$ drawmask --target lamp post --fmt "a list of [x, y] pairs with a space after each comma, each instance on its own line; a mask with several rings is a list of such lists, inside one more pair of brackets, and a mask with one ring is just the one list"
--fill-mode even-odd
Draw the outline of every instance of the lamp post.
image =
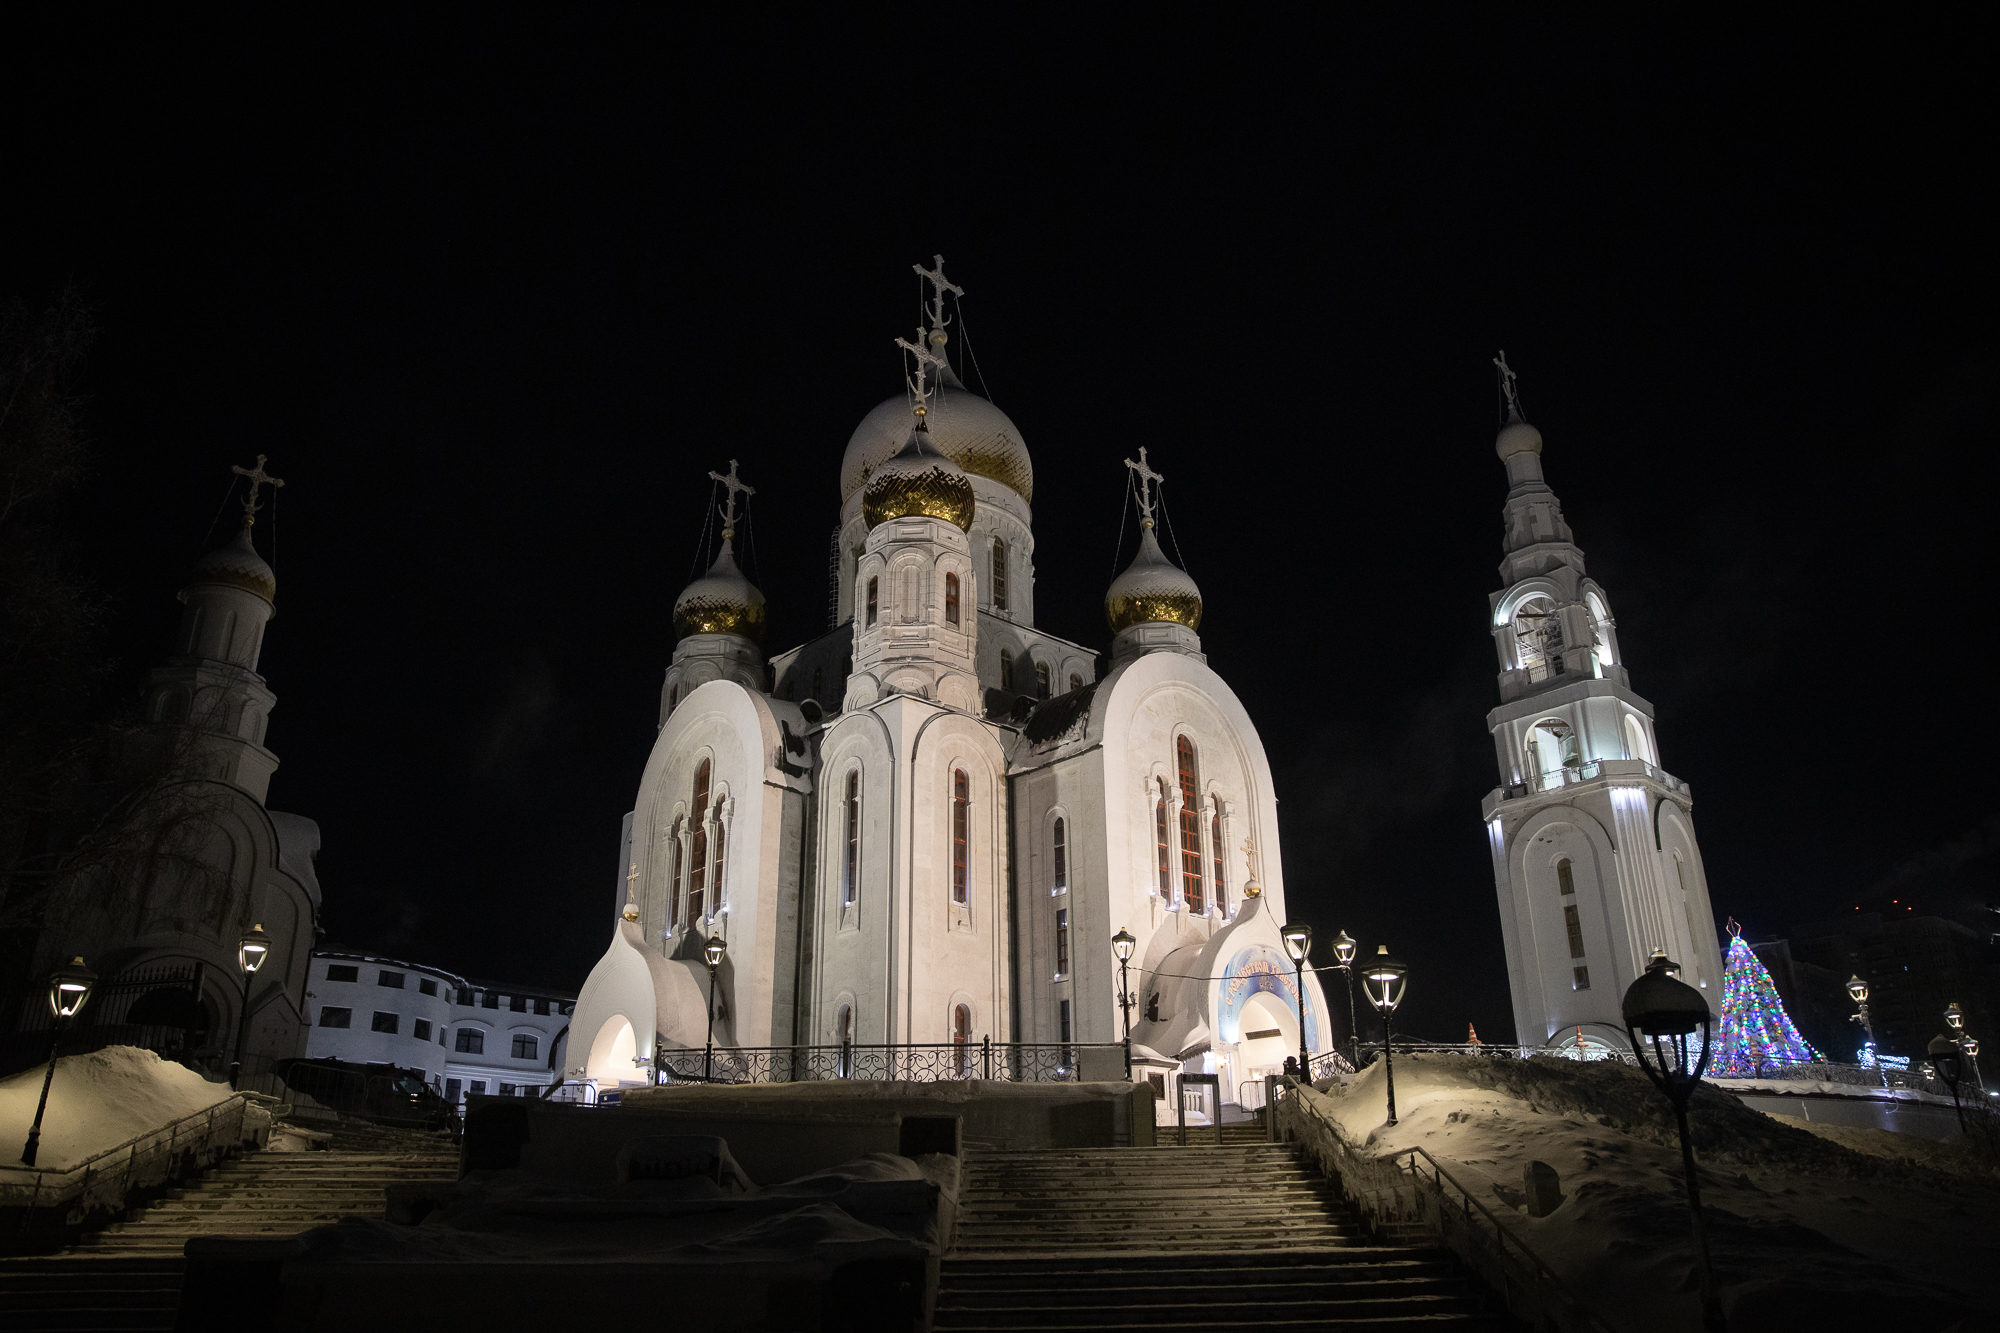
[[712, 1079], [713, 1029], [717, 970], [726, 952], [726, 942], [720, 935], [710, 937], [703, 950], [709, 978], [707, 1013], [707, 1034], [704, 1067], [704, 1082]]
[[1129, 961], [1134, 951], [1137, 941], [1127, 928], [1122, 928], [1113, 936], [1111, 942], [1120, 966], [1120, 1002], [1123, 1018], [1126, 1071], [1128, 1080], [1131, 1076], [1131, 1035], [1130, 1012], [1133, 1004], [1129, 987]]
[[1965, 1124], [1959, 1094], [1959, 1086], [1963, 1072], [1963, 1059], [1959, 1044], [1950, 1037], [1939, 1035], [1928, 1043], [1927, 1060], [1936, 1072], [1947, 1084], [1952, 1094], [1961, 1134], [1965, 1134]]
[[1355, 1069], [1359, 1069], [1358, 1034], [1354, 996], [1354, 979], [1352, 965], [1358, 945], [1343, 929], [1333, 945], [1338, 967], [1345, 975], [1350, 1012], [1350, 1039], [1351, 1061]]
[[1386, 1081], [1387, 1085], [1387, 1125], [1394, 1126], [1397, 1122], [1393, 1084], [1393, 1055], [1391, 1041], [1391, 1017], [1403, 997], [1407, 982], [1407, 969], [1400, 963], [1390, 958], [1386, 945], [1380, 945], [1375, 959], [1364, 972], [1362, 980], [1371, 1003], [1382, 1014]]
[[[1861, 1024], [1864, 1032], [1864, 1043], [1857, 1061], [1865, 1067], [1879, 1068], [1875, 1058], [1876, 1044], [1867, 1002], [1870, 994], [1868, 983], [1857, 975], [1852, 973], [1846, 987], [1851, 999], [1857, 1004], [1858, 1012], [1850, 1017], [1850, 1021]], [[1882, 1075], [1883, 1086], [1887, 1086], [1886, 1075]]]
[[1294, 962], [1296, 986], [1299, 1008], [1300, 1032], [1299, 1074], [1306, 1084], [1312, 1083], [1310, 1056], [1306, 1036], [1306, 998], [1303, 986], [1303, 965], [1309, 951], [1312, 932], [1310, 925], [1302, 923], [1288, 923], [1282, 927], [1280, 933], [1287, 953]]
[[[1699, 1275], [1704, 1324], [1712, 1330], [1722, 1330], [1725, 1324], [1715, 1291], [1699, 1195], [1697, 1172], [1688, 1129], [1687, 1108], [1695, 1087], [1699, 1084], [1709, 1058], [1713, 1016], [1700, 992], [1677, 979], [1678, 965], [1658, 955], [1623, 996], [1622, 1011], [1628, 1037], [1642, 1069], [1673, 1106], [1682, 1153], [1685, 1187], [1690, 1208]], [[1699, 1051], [1690, 1056], [1690, 1036], [1700, 1033]]]
[[53, 1014], [52, 1037], [47, 1071], [39, 1102], [21, 1158], [24, 1164], [31, 1167], [36, 1164], [41, 1127], [55, 1070], [61, 1035], [67, 1021], [74, 1016], [86, 1001], [97, 979], [97, 974], [85, 966], [82, 957], [74, 957], [69, 965], [58, 969], [51, 975], [49, 999]]
[[244, 975], [243, 1001], [239, 1018], [239, 1026], [230, 1073], [230, 1087], [235, 1091], [238, 1086], [246, 1041], [252, 979], [267, 957], [270, 949], [270, 938], [258, 923], [239, 939], [239, 965]]

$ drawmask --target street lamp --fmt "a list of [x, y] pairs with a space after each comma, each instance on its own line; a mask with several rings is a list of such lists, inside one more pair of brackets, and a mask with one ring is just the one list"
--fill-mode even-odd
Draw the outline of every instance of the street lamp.
[[1965, 1132], [1965, 1124], [1959, 1094], [1959, 1085], [1963, 1072], [1963, 1058], [1958, 1043], [1949, 1037], [1939, 1034], [1928, 1043], [1927, 1058], [1931, 1066], [1950, 1088], [1962, 1136]]
[[1956, 1001], [1951, 1001], [1943, 1015], [1946, 1024], [1954, 1034], [1962, 1034], [1963, 1030], [1964, 1017], [1962, 1009]]
[[1133, 1003], [1129, 988], [1128, 965], [1137, 943], [1136, 938], [1125, 928], [1121, 928], [1112, 938], [1111, 942], [1120, 966], [1120, 1003], [1123, 1015], [1128, 1080], [1131, 1072], [1131, 1036], [1130, 1013]]
[[[1876, 1044], [1867, 1002], [1870, 992], [1868, 983], [1856, 974], [1852, 974], [1845, 988], [1858, 1008], [1858, 1012], [1850, 1017], [1850, 1021], [1860, 1023], [1864, 1031], [1864, 1044], [1858, 1055], [1858, 1062], [1865, 1067], [1877, 1067], [1875, 1056]], [[1886, 1087], [1886, 1074], [1882, 1078]]]
[[1393, 1056], [1391, 1042], [1391, 1016], [1400, 1003], [1406, 988], [1407, 969], [1400, 963], [1390, 958], [1386, 945], [1380, 945], [1375, 959], [1363, 973], [1363, 983], [1371, 1003], [1382, 1014], [1386, 1081], [1387, 1085], [1387, 1125], [1397, 1124], [1393, 1084]]
[[1354, 979], [1352, 965], [1358, 945], [1343, 929], [1333, 945], [1338, 967], [1345, 975], [1350, 1012], [1350, 1036], [1351, 1060], [1355, 1069], [1359, 1069], [1358, 1034], [1354, 996]]
[[270, 938], [263, 930], [260, 923], [239, 939], [239, 965], [244, 975], [244, 991], [230, 1076], [231, 1090], [237, 1090], [246, 1042], [252, 978], [267, 958], [270, 950]]
[[[1704, 1322], [1710, 1329], [1726, 1327], [1715, 1291], [1699, 1197], [1699, 1187], [1687, 1120], [1687, 1106], [1708, 1062], [1713, 1017], [1700, 992], [1677, 979], [1678, 964], [1657, 956], [1623, 996], [1622, 1011], [1628, 1037], [1642, 1069], [1673, 1106], [1682, 1153], [1685, 1182], [1699, 1267]], [[1689, 1038], [1700, 1032], [1699, 1050], [1691, 1056]]]
[[51, 976], [49, 998], [53, 1016], [51, 1044], [47, 1071], [40, 1099], [21, 1158], [24, 1164], [31, 1167], [36, 1164], [41, 1127], [55, 1070], [60, 1039], [66, 1022], [78, 1012], [87, 999], [98, 975], [85, 966], [82, 957], [74, 957], [69, 965], [57, 969]]
[[1309, 1085], [1312, 1081], [1309, 1052], [1306, 1037], [1306, 998], [1303, 986], [1303, 965], [1310, 948], [1312, 930], [1309, 924], [1289, 923], [1282, 927], [1280, 933], [1287, 953], [1294, 962], [1300, 1021], [1299, 1038], [1300, 1042], [1299, 1075]]
[[707, 1016], [707, 1037], [704, 1068], [704, 1082], [712, 1079], [713, 1025], [715, 1004], [716, 972], [726, 952], [726, 941], [719, 935], [710, 937], [703, 950], [709, 977]]

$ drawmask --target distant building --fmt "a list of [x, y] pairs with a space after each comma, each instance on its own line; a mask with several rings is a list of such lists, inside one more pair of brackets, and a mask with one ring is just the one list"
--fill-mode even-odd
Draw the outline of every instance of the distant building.
[[468, 1095], [525, 1095], [547, 1085], [562, 1066], [575, 996], [543, 988], [473, 980], [439, 969], [364, 953], [322, 951], [314, 953], [309, 994], [314, 1021], [307, 1047], [307, 1056], [416, 1069], [449, 1101], [460, 1102]]
[[[1857, 910], [1853, 914], [1794, 927], [1790, 939], [1791, 951], [1802, 960], [1837, 974], [1842, 984], [1853, 974], [1868, 982], [1870, 1015], [1879, 1053], [1921, 1059], [1929, 1040], [1946, 1030], [1942, 1012], [1954, 1001], [1965, 1011], [1966, 1032], [1984, 1040], [2000, 1039], [2000, 945], [1964, 924], [1937, 916], [1895, 915]], [[1841, 1047], [1843, 1059], [1852, 1060], [1860, 1043], [1857, 1023], [1854, 1036]]]

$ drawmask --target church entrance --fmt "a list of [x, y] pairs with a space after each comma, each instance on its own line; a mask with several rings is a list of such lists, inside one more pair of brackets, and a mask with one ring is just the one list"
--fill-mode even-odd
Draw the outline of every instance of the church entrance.
[[637, 1056], [636, 1037], [631, 1023], [621, 1015], [612, 1015], [600, 1028], [591, 1045], [585, 1069], [585, 1077], [594, 1081], [600, 1089], [611, 1090], [626, 1082], [638, 1081], [638, 1071], [634, 1063]]
[[1250, 1110], [1263, 1104], [1263, 1078], [1268, 1074], [1282, 1074], [1285, 1059], [1289, 1056], [1295, 1059], [1298, 1049], [1298, 1026], [1288, 1006], [1267, 994], [1259, 993], [1251, 996], [1244, 1004], [1239, 1017], [1241, 1038], [1236, 1049], [1231, 1072], [1233, 1080], [1229, 1099]]

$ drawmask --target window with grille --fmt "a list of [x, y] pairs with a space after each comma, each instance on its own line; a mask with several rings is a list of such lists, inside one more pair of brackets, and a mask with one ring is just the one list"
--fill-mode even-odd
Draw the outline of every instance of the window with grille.
[[971, 1077], [971, 1058], [969, 1050], [970, 1022], [969, 1006], [958, 1005], [953, 1008], [952, 1025], [952, 1041], [955, 1047], [957, 1073], [960, 1078]]
[[323, 1007], [320, 1012], [319, 1026], [324, 1028], [345, 1029], [351, 1026], [351, 1008]]
[[705, 894], [708, 847], [706, 828], [709, 798], [711, 768], [709, 759], [703, 759], [698, 765], [694, 779], [689, 825], [691, 832], [687, 902], [688, 919], [691, 925], [701, 919]]
[[334, 982], [354, 982], [358, 980], [358, 966], [334, 964], [327, 966], [326, 980]]
[[681, 822], [677, 820], [668, 833], [670, 875], [668, 898], [666, 910], [666, 926], [670, 933], [679, 927], [680, 898], [683, 867], [683, 855], [680, 836]]
[[1220, 912], [1227, 912], [1225, 867], [1226, 859], [1220, 815], [1218, 811], [1210, 816], [1210, 838], [1213, 885], [1216, 909]]
[[483, 1054], [484, 1033], [478, 1029], [461, 1028], [456, 1031], [456, 1053], [469, 1054]]
[[1569, 859], [1565, 858], [1558, 861], [1556, 867], [1558, 881], [1561, 894], [1566, 895], [1573, 895], [1575, 891], [1573, 875], [1572, 863]]
[[1177, 772], [1181, 803], [1178, 819], [1180, 839], [1183, 902], [1189, 911], [1201, 912], [1204, 902], [1204, 886], [1201, 842], [1199, 786], [1194, 746], [1188, 737], [1182, 735], [1176, 742]]
[[841, 884], [841, 901], [844, 907], [856, 903], [858, 890], [858, 792], [859, 776], [857, 770], [849, 773], [846, 778], [844, 803], [845, 837]]
[[517, 1034], [512, 1037], [511, 1048], [511, 1057], [517, 1059], [535, 1059], [538, 1053], [538, 1040], [535, 1035]]
[[1055, 916], [1055, 975], [1058, 980], [1069, 975], [1069, 913], [1067, 909], [1057, 909]]
[[1008, 608], [1007, 548], [1003, 540], [995, 538], [992, 550], [992, 604], [995, 609], [1003, 611]]
[[394, 1035], [399, 1031], [399, 1015], [395, 1013], [376, 1011], [373, 1015], [371, 1028], [373, 1032]]
[[879, 599], [878, 592], [878, 577], [871, 576], [866, 585], [866, 610], [865, 627], [873, 627], [877, 624]]
[[952, 896], [954, 904], [969, 905], [969, 814], [970, 810], [969, 781], [963, 770], [953, 770], [952, 793]]
[[1163, 901], [1171, 903], [1172, 879], [1166, 790], [1163, 781], [1158, 784], [1155, 804], [1158, 871], [1158, 892]]
[[718, 817], [714, 832], [714, 864], [713, 897], [717, 910], [723, 905], [725, 893], [725, 882], [726, 856], [725, 851], [726, 829]]
[[1569, 905], [1564, 907], [1564, 916], [1572, 959], [1579, 959], [1585, 957], [1585, 950], [1578, 909], [1575, 905]]
[[1067, 892], [1067, 856], [1065, 819], [1058, 818], [1053, 822], [1051, 838], [1053, 875], [1052, 880], [1052, 894], [1061, 894]]
[[960, 624], [960, 591], [959, 578], [956, 573], [947, 573], [945, 581], [945, 619], [948, 624], [956, 626]]

